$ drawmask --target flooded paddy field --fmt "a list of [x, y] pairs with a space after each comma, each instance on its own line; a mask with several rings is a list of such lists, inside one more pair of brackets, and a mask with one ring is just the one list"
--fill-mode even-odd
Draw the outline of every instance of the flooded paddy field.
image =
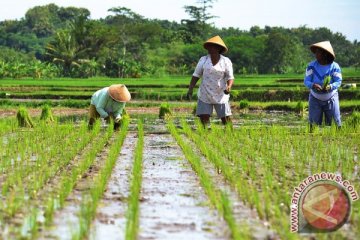
[[[178, 109], [165, 119], [158, 119], [158, 107], [149, 112], [141, 108], [129, 108], [130, 118], [124, 120], [120, 131], [114, 131], [111, 126], [99, 121], [92, 131], [87, 129], [87, 110], [59, 109], [53, 112], [57, 120], [48, 124], [38, 120], [39, 110], [30, 111], [35, 126], [31, 128], [19, 128], [13, 113], [6, 113], [0, 120], [0, 168], [1, 172], [0, 183], [1, 190], [0, 215], [0, 239], [223, 239], [357, 239], [359, 232], [360, 206], [352, 194], [360, 189], [359, 159], [360, 133], [359, 127], [346, 125], [348, 116], [344, 117], [344, 127], [339, 130], [333, 127], [323, 127], [309, 133], [306, 118], [293, 113], [278, 111], [235, 111], [232, 126], [224, 127], [215, 117], [205, 129], [188, 110]], [[291, 233], [292, 222], [290, 216], [293, 206], [292, 199], [294, 190], [305, 178], [321, 172], [333, 173], [352, 184], [354, 191], [349, 191], [351, 210], [343, 226], [336, 231], [325, 233]], [[327, 211], [331, 211], [335, 201], [333, 197]]]

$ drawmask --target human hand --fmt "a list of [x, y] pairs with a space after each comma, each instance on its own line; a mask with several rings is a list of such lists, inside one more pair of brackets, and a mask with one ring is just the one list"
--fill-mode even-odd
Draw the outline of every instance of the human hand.
[[313, 89], [315, 89], [317, 91], [322, 91], [322, 87], [318, 84], [314, 83], [313, 85]]
[[225, 94], [228, 95], [230, 93], [231, 89], [230, 85], [229, 87], [228, 85], [224, 91]]
[[186, 98], [191, 101], [192, 100], [193, 90], [194, 89], [190, 89], [190, 87], [186, 95]]
[[327, 85], [326, 85], [324, 90], [328, 92], [329, 91], [331, 90], [331, 86], [329, 84]]
[[122, 117], [120, 116], [115, 119], [115, 123], [119, 123], [121, 121]]

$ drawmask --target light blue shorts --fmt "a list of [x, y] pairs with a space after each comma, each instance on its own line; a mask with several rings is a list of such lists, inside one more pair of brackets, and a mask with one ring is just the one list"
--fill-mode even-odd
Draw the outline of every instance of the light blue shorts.
[[218, 117], [218, 118], [222, 118], [224, 117], [231, 116], [232, 115], [229, 102], [227, 102], [223, 104], [209, 104], [204, 102], [200, 100], [198, 100], [197, 105], [196, 114], [197, 116], [204, 115], [209, 115], [211, 116], [213, 112], [214, 107]]

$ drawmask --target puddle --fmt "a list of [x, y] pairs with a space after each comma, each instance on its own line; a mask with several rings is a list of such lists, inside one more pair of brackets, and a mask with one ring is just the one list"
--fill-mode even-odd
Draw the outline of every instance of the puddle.
[[96, 218], [93, 223], [93, 227], [91, 231], [89, 239], [99, 239], [97, 240], [106, 239], [108, 240], [113, 239], [125, 239], [125, 233], [126, 221], [125, 216], [127, 209], [127, 201], [130, 191], [130, 178], [132, 170], [134, 149], [136, 145], [137, 138], [135, 133], [129, 133], [126, 138], [116, 164], [111, 175], [106, 191], [104, 192], [103, 199], [99, 204], [97, 211]]
[[[196, 175], [192, 170], [190, 165], [184, 157], [183, 153], [174, 140], [169, 134], [150, 134], [145, 135], [143, 171], [143, 179], [141, 195], [140, 212], [140, 223], [138, 239], [229, 239], [230, 233], [225, 221], [224, 222], [215, 209], [210, 208], [210, 204], [202, 188]], [[161, 132], [166, 131], [164, 124], [158, 124], [156, 130]]]

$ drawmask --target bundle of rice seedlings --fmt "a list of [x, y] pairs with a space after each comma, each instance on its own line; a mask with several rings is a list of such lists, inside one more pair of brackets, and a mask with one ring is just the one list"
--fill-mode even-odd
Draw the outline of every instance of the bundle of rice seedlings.
[[47, 122], [53, 122], [54, 120], [54, 119], [51, 109], [49, 105], [45, 105], [42, 109], [40, 120]]
[[30, 128], [34, 127], [33, 121], [32, 120], [28, 113], [27, 109], [24, 107], [20, 107], [16, 115], [19, 127], [30, 127]]
[[159, 110], [159, 118], [162, 119], [166, 119], [170, 118], [172, 114], [169, 103], [162, 103]]

